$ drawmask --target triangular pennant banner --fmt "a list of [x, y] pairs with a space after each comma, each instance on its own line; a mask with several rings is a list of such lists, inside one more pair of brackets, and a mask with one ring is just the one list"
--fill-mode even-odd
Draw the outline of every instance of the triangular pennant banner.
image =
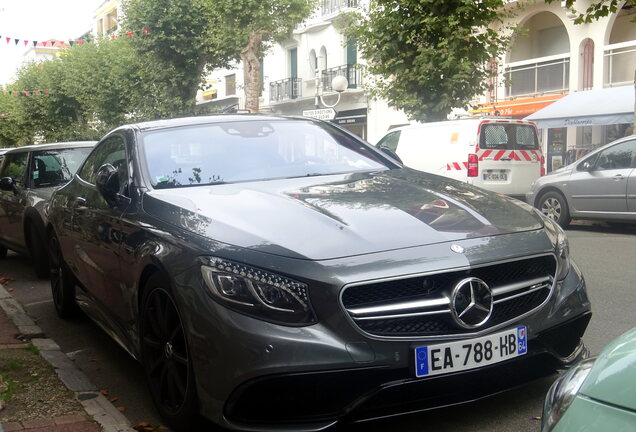
[[33, 41], [32, 43], [34, 47], [36, 47], [38, 43], [38, 41]]
[[11, 39], [10, 37], [9, 37], [4, 38], [6, 39], [6, 42], [8, 45]]
[[145, 29], [144, 27], [143, 32], [144, 34], [148, 34], [149, 33], [148, 29]]
[[29, 41], [28, 40], [24, 40], [24, 46], [27, 46]]
[[45, 95], [46, 94], [49, 94], [49, 90], [44, 90]]
[[129, 31], [129, 32], [126, 33], [128, 37], [132, 37], [133, 35], [133, 33]]
[[78, 39], [77, 44], [81, 46], [83, 44], [84, 40], [79, 40]]
[[46, 47], [48, 42], [47, 41], [43, 41], [45, 42], [42, 42], [42, 44], [45, 48]]
[[74, 41], [69, 41], [69, 45], [72, 46], [74, 45]]
[[38, 90], [36, 90], [34, 91], [35, 95], [39, 95], [40, 93], [40, 91]]
[[21, 39], [14, 39], [15, 45], [17, 46], [20, 40]]

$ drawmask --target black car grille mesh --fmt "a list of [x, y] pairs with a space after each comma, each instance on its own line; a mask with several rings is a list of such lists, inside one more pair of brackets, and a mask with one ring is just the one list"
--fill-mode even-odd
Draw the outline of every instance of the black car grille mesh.
[[[541, 306], [550, 296], [553, 278], [556, 272], [556, 260], [551, 254], [521, 260], [438, 274], [345, 287], [341, 299], [343, 305], [360, 328], [367, 333], [380, 336], [434, 336], [463, 334], [474, 330], [463, 328], [453, 318], [447, 305], [435, 313], [418, 316], [402, 316], [394, 311], [383, 313], [379, 312], [363, 318], [356, 316], [355, 311], [360, 308], [379, 307], [394, 303], [444, 298], [450, 298], [453, 289], [458, 282], [469, 277], [475, 277], [484, 281], [496, 293], [498, 287], [516, 285], [515, 290], [499, 295], [495, 295], [492, 314], [486, 323], [477, 330], [481, 330], [511, 321]], [[402, 313], [408, 315], [413, 313], [430, 311], [410, 311]], [[547, 281], [542, 284], [534, 283], [539, 279]]]

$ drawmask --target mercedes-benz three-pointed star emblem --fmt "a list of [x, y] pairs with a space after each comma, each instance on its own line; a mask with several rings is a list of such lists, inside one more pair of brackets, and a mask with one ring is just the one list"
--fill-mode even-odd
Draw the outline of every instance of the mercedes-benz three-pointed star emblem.
[[450, 309], [453, 317], [457, 323], [463, 328], [472, 329], [483, 325], [490, 317], [492, 313], [493, 307], [492, 291], [484, 281], [475, 277], [471, 277], [460, 281], [455, 286], [452, 293]]

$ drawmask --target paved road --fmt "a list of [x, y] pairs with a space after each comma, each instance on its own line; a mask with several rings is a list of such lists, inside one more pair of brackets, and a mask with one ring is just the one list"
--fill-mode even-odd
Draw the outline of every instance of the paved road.
[[[124, 412], [133, 425], [141, 421], [148, 421], [156, 425], [160, 422], [145, 385], [142, 368], [88, 319], [68, 322], [57, 319], [51, 302], [48, 282], [36, 280], [27, 259], [11, 253], [6, 260], [0, 262], [0, 275], [14, 279], [5, 285], [23, 305], [49, 337], [53, 338], [99, 388], [108, 390], [109, 397], [118, 398], [113, 404], [126, 408]], [[636, 325], [633, 309], [636, 275], [634, 260], [636, 245], [636, 226], [604, 227], [588, 224], [576, 224], [568, 230], [572, 254], [586, 276], [594, 314], [585, 339], [593, 354], [597, 354], [608, 341]], [[426, 430], [462, 432], [475, 431], [538, 432], [541, 424], [535, 417], [540, 416], [544, 396], [553, 379], [549, 378], [499, 396], [468, 405], [354, 426], [339, 427], [338, 431], [382, 431], [391, 430], [409, 432]]]

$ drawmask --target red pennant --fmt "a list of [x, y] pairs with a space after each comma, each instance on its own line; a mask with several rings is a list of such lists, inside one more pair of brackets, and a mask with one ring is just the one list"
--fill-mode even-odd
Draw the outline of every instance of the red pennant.
[[49, 90], [44, 90], [45, 95], [46, 94], [49, 94]]
[[112, 40], [113, 40], [117, 37], [115, 35], [111, 35], [110, 38]]
[[149, 33], [148, 29], [144, 28], [143, 31], [144, 34], [148, 34]]
[[128, 32], [126, 33], [128, 37], [132, 37], [133, 35], [133, 33], [132, 32]]
[[39, 95], [41, 93], [39, 92], [41, 91], [38, 90], [34, 91], [35, 96], [36, 95]]
[[24, 40], [24, 46], [27, 46], [29, 41], [28, 40]]
[[13, 91], [13, 95], [18, 95], [18, 91]]
[[11, 40], [11, 38], [10, 37], [6, 37], [6, 42], [8, 45]]
[[4, 95], [7, 95], [8, 93], [9, 92], [5, 90], [3, 91]]
[[30, 92], [28, 91], [23, 91], [23, 94], [29, 96], [30, 94]]
[[47, 41], [43, 41], [45, 42], [42, 42], [42, 44], [45, 48], [46, 47], [48, 42]]
[[78, 39], [77, 44], [81, 46], [82, 45], [84, 41], [83, 40], [79, 40]]

